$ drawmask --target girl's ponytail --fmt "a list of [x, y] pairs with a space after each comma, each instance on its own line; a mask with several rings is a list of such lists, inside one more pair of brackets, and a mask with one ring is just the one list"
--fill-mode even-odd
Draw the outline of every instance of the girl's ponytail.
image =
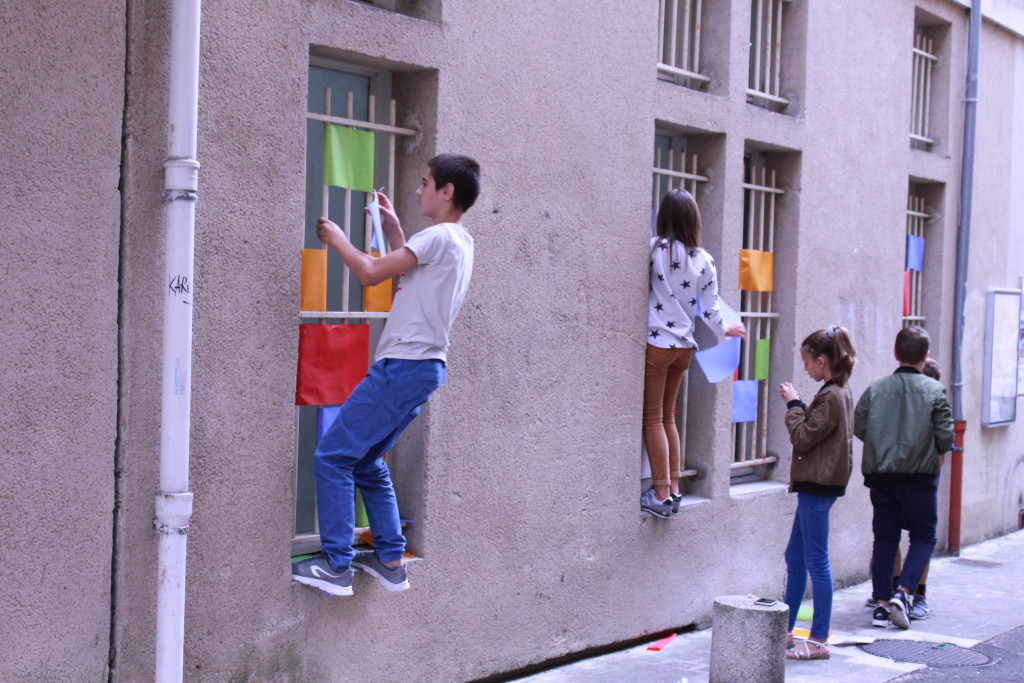
[[829, 360], [829, 365], [832, 376], [832, 381], [839, 386], [844, 386], [850, 377], [855, 361], [856, 353], [848, 330], [841, 326], [833, 325], [827, 328], [813, 332], [803, 341], [801, 346], [812, 356], [816, 358], [825, 355]]

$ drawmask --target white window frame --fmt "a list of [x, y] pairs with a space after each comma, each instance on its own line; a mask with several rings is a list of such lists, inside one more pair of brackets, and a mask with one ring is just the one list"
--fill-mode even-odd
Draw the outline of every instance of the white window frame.
[[659, 78], [684, 86], [699, 89], [706, 89], [711, 79], [700, 72], [701, 26], [702, 22], [703, 0], [660, 0], [659, 15], [659, 59], [657, 67]]
[[[912, 186], [908, 194], [908, 201], [906, 213], [906, 235], [924, 238], [926, 222], [932, 218], [931, 214], [927, 212], [924, 198], [915, 194]], [[902, 319], [904, 327], [911, 325], [925, 326], [926, 319], [923, 313], [923, 289], [924, 263], [921, 271], [910, 271], [910, 299], [909, 314], [903, 315]], [[906, 270], [906, 260], [903, 266]]]
[[[742, 187], [744, 194], [745, 218], [742, 248], [770, 252], [774, 252], [776, 224], [776, 200], [786, 192], [778, 187], [775, 169], [769, 168], [763, 154], [751, 153]], [[759, 380], [757, 420], [751, 422], [735, 423], [733, 427], [733, 461], [730, 465], [734, 476], [744, 476], [747, 468], [777, 463], [778, 457], [767, 453], [769, 379]], [[772, 292], [741, 291], [741, 309], [739, 313], [747, 329], [747, 338], [742, 342], [739, 375], [740, 380], [753, 379], [756, 340], [766, 338], [771, 339], [774, 322], [780, 315], [772, 310]]]
[[938, 62], [939, 58], [934, 49], [934, 41], [922, 33], [919, 26], [915, 31], [912, 52], [912, 83], [910, 139], [912, 144], [929, 150], [935, 141], [931, 136], [931, 105], [934, 67]]
[[781, 96], [781, 70], [783, 39], [783, 4], [792, 0], [751, 0], [751, 25], [748, 85], [746, 92], [748, 102], [762, 107], [784, 109], [789, 105], [789, 100]]

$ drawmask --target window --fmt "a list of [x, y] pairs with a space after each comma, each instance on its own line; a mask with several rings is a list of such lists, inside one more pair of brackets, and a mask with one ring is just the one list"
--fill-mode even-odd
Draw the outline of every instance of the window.
[[903, 327], [913, 324], [925, 326], [922, 303], [923, 260], [924, 250], [925, 224], [931, 215], [925, 210], [925, 198], [915, 195], [915, 189], [912, 183], [908, 197], [908, 203], [906, 213], [906, 251], [904, 281]]
[[[930, 182], [918, 179], [910, 179], [905, 220], [906, 227], [905, 258], [903, 280], [903, 326], [914, 324], [924, 327], [929, 319], [938, 316], [942, 303], [942, 296], [928, 296], [928, 292], [942, 292], [943, 283], [940, 270], [928, 265], [941, 258], [942, 245], [945, 223], [940, 211], [932, 207], [943, 207], [945, 185], [941, 183]], [[932, 339], [932, 353], [936, 356], [940, 351], [942, 340], [937, 337]]]
[[788, 45], [788, 34], [784, 32], [784, 20], [787, 16], [791, 0], [751, 0], [749, 77], [747, 91], [747, 101], [755, 105], [779, 111], [785, 110], [790, 103], [789, 99], [782, 96], [782, 74], [784, 41]]
[[[671, 189], [685, 189], [699, 201], [698, 185], [708, 181], [708, 177], [698, 172], [699, 162], [697, 153], [688, 151], [688, 137], [677, 132], [657, 131], [655, 139], [650, 235], [654, 235], [654, 223], [661, 200]], [[693, 493], [686, 484], [687, 478], [695, 477], [698, 473], [687, 460], [687, 402], [690, 371], [683, 375], [676, 404], [676, 421], [680, 439], [682, 462], [681, 486], [684, 493]], [[642, 479], [650, 476], [649, 464], [644, 456], [642, 463]], [[692, 370], [695, 363], [691, 363]]]
[[685, 86], [698, 89], [706, 89], [711, 78], [700, 72], [703, 0], [660, 0], [659, 33], [661, 42], [659, 54], [658, 72], [660, 78]]
[[939, 58], [934, 53], [933, 41], [921, 32], [916, 30], [914, 35], [912, 79], [912, 98], [910, 135], [911, 145], [928, 150], [934, 142], [930, 135], [930, 128], [933, 67]]
[[[777, 457], [767, 452], [769, 383], [767, 356], [770, 349], [773, 323], [779, 317], [772, 307], [773, 283], [765, 290], [750, 289], [744, 283], [741, 266], [741, 304], [740, 316], [747, 328], [747, 336], [741, 347], [741, 360], [737, 375], [740, 381], [758, 381], [756, 420], [734, 423], [734, 457], [731, 465], [734, 477], [749, 475], [752, 467], [776, 463]], [[776, 236], [777, 201], [785, 192], [778, 187], [777, 172], [766, 154], [751, 151], [745, 157], [744, 181], [742, 185], [744, 196], [744, 217], [742, 250], [770, 254], [774, 260]], [[762, 353], [760, 363], [758, 357], [759, 346]]]
[[[371, 233], [363, 208], [368, 200], [367, 193], [325, 185], [322, 153], [325, 122], [374, 131], [374, 187], [395, 188], [395, 150], [397, 136], [414, 135], [416, 131], [395, 126], [396, 104], [390, 97], [390, 74], [346, 65], [343, 69], [331, 62], [314, 58], [310, 67], [307, 112], [306, 193], [304, 247], [308, 249], [322, 248], [314, 229], [318, 216], [327, 215], [342, 227], [354, 244], [369, 248]], [[319, 550], [313, 469], [314, 452], [321, 426], [330, 418], [332, 406], [298, 406], [297, 411], [297, 433], [293, 555]], [[299, 311], [302, 323], [340, 323], [353, 322], [370, 324], [370, 360], [388, 312], [364, 311], [363, 289], [334, 251], [329, 250], [327, 264], [327, 311]], [[377, 102], [390, 103], [382, 108]]]
[[912, 53], [911, 101], [909, 135], [911, 148], [929, 151], [939, 151], [944, 130], [948, 124], [949, 110], [949, 80], [948, 67], [940, 57], [948, 35], [950, 24], [941, 18], [919, 9], [915, 13]]
[[441, 0], [354, 0], [360, 4], [368, 5], [407, 16], [439, 22], [441, 21]]

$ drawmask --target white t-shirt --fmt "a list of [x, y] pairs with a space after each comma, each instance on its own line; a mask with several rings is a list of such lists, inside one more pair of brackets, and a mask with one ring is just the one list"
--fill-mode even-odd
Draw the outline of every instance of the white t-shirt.
[[412, 360], [439, 359], [446, 362], [450, 328], [458, 313], [466, 293], [472, 272], [474, 251], [473, 238], [461, 224], [442, 223], [430, 227], [412, 236], [404, 245], [417, 257], [417, 265], [400, 275], [390, 314], [378, 344], [376, 355], [377, 361], [387, 358]]
[[650, 277], [647, 344], [662, 348], [697, 348], [693, 335], [695, 321], [699, 316], [717, 336], [724, 336], [725, 327], [718, 305], [717, 275], [713, 257], [701, 248], [689, 249], [679, 241], [673, 242], [670, 250], [668, 239], [655, 237], [651, 239]]

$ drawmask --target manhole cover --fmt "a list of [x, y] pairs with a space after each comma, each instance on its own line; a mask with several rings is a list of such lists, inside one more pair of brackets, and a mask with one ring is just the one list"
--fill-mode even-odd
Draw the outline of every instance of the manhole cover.
[[910, 640], [883, 639], [859, 646], [866, 652], [896, 661], [923, 664], [936, 668], [951, 667], [973, 667], [984, 666], [992, 663], [992, 659], [981, 653], [952, 644], [927, 642]]

